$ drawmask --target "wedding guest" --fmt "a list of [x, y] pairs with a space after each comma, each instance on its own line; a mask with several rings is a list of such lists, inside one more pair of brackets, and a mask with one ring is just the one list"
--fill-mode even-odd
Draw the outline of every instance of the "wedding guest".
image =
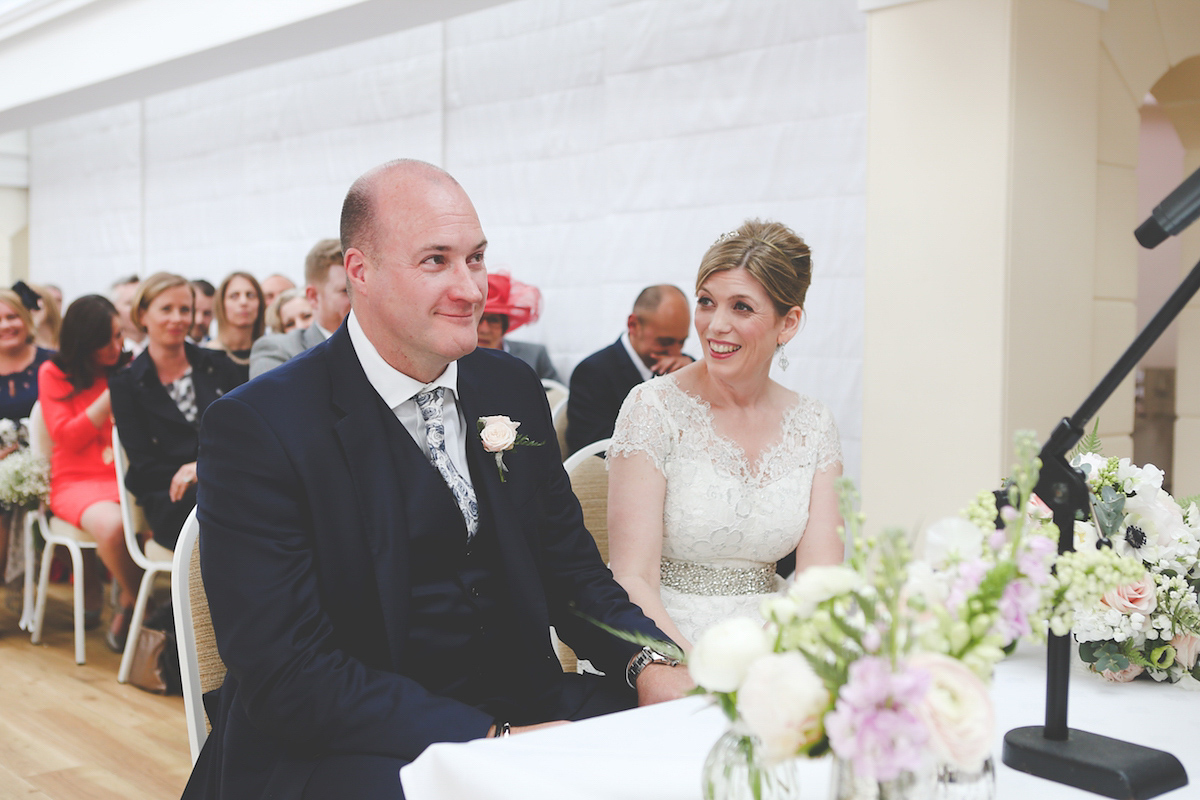
[[313, 307], [313, 321], [311, 325], [282, 334], [269, 334], [256, 341], [251, 354], [250, 377], [254, 378], [298, 355], [325, 340], [340, 327], [350, 309], [350, 305], [340, 240], [325, 239], [317, 242], [310, 250], [305, 259], [305, 295]]
[[[108, 298], [90, 294], [72, 302], [64, 316], [59, 353], [41, 366], [39, 373], [39, 400], [53, 447], [51, 455], [50, 510], [54, 515], [91, 534], [96, 541], [98, 554], [120, 587], [120, 608], [113, 616], [105, 641], [114, 652], [123, 652], [141, 574], [126, 548], [113, 460], [111, 406], [108, 379], [127, 358], [122, 349], [124, 334], [117, 310]], [[92, 620], [99, 621], [102, 593], [91, 550], [85, 550], [85, 605]]]
[[544, 345], [506, 339], [507, 334], [530, 322], [536, 322], [540, 315], [540, 292], [534, 287], [515, 280], [503, 272], [493, 272], [488, 275], [488, 296], [485, 308], [477, 329], [479, 347], [503, 350], [520, 359], [531, 366], [540, 378], [559, 381], [559, 376]]
[[[581, 614], [618, 629], [658, 638], [662, 635], [628, 599], [601, 561], [561, 463], [543, 389], [536, 377], [509, 357], [475, 346], [486, 294], [485, 237], [469, 197], [452, 177], [433, 165], [405, 160], [378, 167], [355, 181], [344, 202], [341, 227], [353, 312], [328, 340], [213, 403], [202, 420], [199, 500], [200, 560], [217, 644], [228, 671], [222, 686], [205, 699], [213, 727], [193, 770], [184, 798], [402, 798], [398, 770], [435, 742], [467, 741], [681, 696], [691, 685], [687, 672], [585, 620]], [[475, 421], [490, 414], [512, 415], [529, 439], [547, 444], [503, 449], [505, 483]], [[606, 675], [563, 673], [547, 633], [552, 623], [561, 638]], [[486, 430], [489, 442], [501, 448], [507, 428]]]
[[208, 345], [212, 349], [224, 351], [234, 363], [242, 367], [247, 379], [252, 345], [265, 333], [265, 306], [263, 292], [256, 279], [247, 272], [235, 271], [226, 277], [219, 286], [215, 296], [214, 313], [217, 324], [217, 334]]
[[294, 282], [289, 278], [281, 274], [275, 273], [264, 279], [261, 284], [264, 305], [269, 306], [281, 292], [296, 288]]
[[843, 558], [835, 484], [842, 471], [840, 443], [832, 415], [819, 401], [791, 392], [768, 376], [775, 355], [786, 369], [785, 347], [798, 331], [811, 274], [811, 255], [806, 242], [781, 223], [752, 220], [716, 240], [702, 259], [696, 282], [695, 328], [704, 353], [701, 361], [635, 387], [621, 408], [609, 452], [609, 545], [613, 575], [657, 625], [687, 650], [708, 626], [732, 616], [758, 616], [761, 602], [779, 589], [774, 562], [795, 550], [798, 571], [812, 565], [840, 563]]
[[58, 350], [62, 320], [60, 302], [50, 285], [30, 284], [29, 288], [38, 296], [38, 305], [30, 310], [33, 318], [35, 342], [38, 346], [51, 350]]
[[266, 315], [266, 323], [271, 332], [277, 334], [285, 334], [297, 329], [303, 329], [309, 327], [313, 320], [313, 312], [312, 305], [305, 295], [298, 289], [289, 289], [283, 291], [268, 305]]
[[129, 316], [133, 297], [136, 293], [141, 280], [138, 275], [133, 274], [126, 277], [120, 278], [111, 284], [109, 298], [113, 303], [119, 313], [124, 337], [123, 348], [134, 356], [138, 355], [145, 346], [145, 337], [132, 323]]
[[200, 418], [212, 402], [244, 381], [241, 371], [223, 352], [199, 348], [185, 341], [194, 319], [193, 301], [195, 290], [185, 278], [168, 273], [156, 273], [142, 282], [131, 312], [131, 320], [147, 333], [148, 346], [132, 363], [109, 379], [113, 417], [129, 461], [125, 484], [142, 508], [156, 543], [172, 550], [185, 519], [195, 505], [197, 478], [196, 464]]
[[208, 281], [204, 279], [194, 279], [190, 282], [195, 292], [195, 311], [193, 324], [189, 336], [189, 341], [200, 347], [206, 347], [211, 340], [210, 331], [213, 318], [213, 310], [216, 288]]
[[693, 359], [682, 352], [690, 322], [688, 300], [681, 290], [671, 285], [656, 285], [645, 288], [638, 296], [627, 320], [627, 329], [616, 342], [586, 358], [577, 365], [571, 376], [567, 413], [568, 423], [566, 436], [569, 451], [574, 452], [593, 442], [611, 437], [618, 412], [631, 389], [654, 376], [672, 372], [692, 363]]
[[[15, 290], [0, 289], [0, 418], [11, 421], [15, 425], [28, 416], [38, 396], [38, 371], [41, 365], [53, 356], [53, 352], [37, 345], [34, 339], [34, 325], [29, 308]], [[7, 578], [6, 572], [11, 518], [11, 512], [0, 510], [0, 576]], [[0, 447], [0, 460], [17, 450], [17, 443]]]

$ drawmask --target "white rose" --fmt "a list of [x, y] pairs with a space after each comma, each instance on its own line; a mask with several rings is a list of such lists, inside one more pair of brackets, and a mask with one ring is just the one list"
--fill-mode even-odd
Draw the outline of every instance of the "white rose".
[[701, 634], [688, 659], [689, 672], [694, 681], [706, 690], [716, 692], [733, 692], [739, 689], [752, 662], [770, 652], [771, 640], [760, 624], [748, 618], [739, 617], [726, 620], [711, 627]]
[[983, 534], [980, 529], [970, 522], [960, 517], [948, 517], [930, 526], [925, 533], [925, 560], [935, 565], [946, 563], [951, 560], [962, 561], [974, 561], [982, 556]]
[[925, 670], [931, 675], [930, 688], [916, 711], [927, 727], [933, 752], [941, 760], [965, 771], [978, 771], [991, 751], [995, 724], [994, 710], [988, 688], [974, 672], [958, 660], [937, 653], [919, 653], [908, 660], [912, 668]]
[[480, 437], [485, 451], [495, 453], [502, 452], [512, 448], [515, 442], [520, 423], [512, 421], [508, 416], [486, 416], [480, 418], [483, 426], [480, 432]]
[[819, 604], [829, 599], [849, 592], [862, 586], [863, 582], [861, 576], [851, 568], [841, 565], [808, 567], [797, 576], [788, 594], [797, 606], [796, 614], [803, 618], [810, 617]]
[[796, 755], [819, 740], [823, 731], [822, 720], [830, 705], [830, 696], [823, 683], [812, 670], [805, 658], [794, 652], [770, 654], [760, 658], [751, 664], [738, 694], [737, 707], [740, 716], [750, 731], [762, 741], [767, 762], [774, 763]]

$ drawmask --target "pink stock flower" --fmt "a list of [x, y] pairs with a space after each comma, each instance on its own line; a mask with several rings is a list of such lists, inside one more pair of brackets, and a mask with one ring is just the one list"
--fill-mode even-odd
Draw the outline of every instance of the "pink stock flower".
[[887, 658], [864, 656], [850, 665], [847, 683], [841, 688], [835, 709], [826, 718], [826, 729], [832, 749], [839, 757], [853, 761], [856, 776], [879, 780], [891, 780], [902, 772], [919, 768], [929, 733], [917, 712], [917, 707], [923, 700], [930, 684], [929, 672], [903, 665], [894, 673]]
[[977, 590], [988, 570], [988, 565], [981, 558], [970, 561], [964, 561], [958, 567], [957, 575], [952, 584], [946, 603], [947, 608], [953, 613], [965, 602], [966, 598]]
[[1005, 589], [1000, 599], [998, 607], [1000, 618], [997, 624], [997, 631], [1006, 638], [1006, 644], [1031, 633], [1030, 617], [1038, 610], [1041, 600], [1041, 594], [1034, 586], [1024, 581], [1012, 581]]
[[1035, 535], [1027, 538], [1017, 555], [1017, 562], [1018, 568], [1029, 580], [1035, 586], [1043, 586], [1049, 579], [1051, 566], [1057, 553], [1057, 543], [1041, 535]]

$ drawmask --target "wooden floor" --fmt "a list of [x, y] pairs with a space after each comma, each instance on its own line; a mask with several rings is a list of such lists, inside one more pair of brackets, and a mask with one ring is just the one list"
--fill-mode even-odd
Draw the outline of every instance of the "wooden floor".
[[18, 629], [19, 616], [0, 601], [0, 800], [23, 797], [32, 800], [98, 800], [179, 798], [191, 770], [182, 697], [161, 697], [115, 681], [120, 658], [106, 647], [103, 636], [107, 623], [87, 634], [86, 665], [75, 665], [70, 586], [54, 584], [49, 592], [42, 645], [32, 645], [29, 634]]

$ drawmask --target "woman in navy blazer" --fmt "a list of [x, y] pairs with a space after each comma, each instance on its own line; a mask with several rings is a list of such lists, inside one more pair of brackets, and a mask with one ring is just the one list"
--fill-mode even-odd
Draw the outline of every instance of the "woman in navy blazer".
[[141, 505], [156, 542], [172, 550], [186, 516], [195, 505], [199, 418], [215, 399], [243, 382], [241, 371], [223, 352], [198, 348], [184, 341], [193, 319], [194, 290], [184, 277], [158, 272], [142, 282], [131, 310], [131, 320], [148, 333], [148, 347], [130, 366], [110, 379], [113, 415], [129, 464], [125, 484]]

